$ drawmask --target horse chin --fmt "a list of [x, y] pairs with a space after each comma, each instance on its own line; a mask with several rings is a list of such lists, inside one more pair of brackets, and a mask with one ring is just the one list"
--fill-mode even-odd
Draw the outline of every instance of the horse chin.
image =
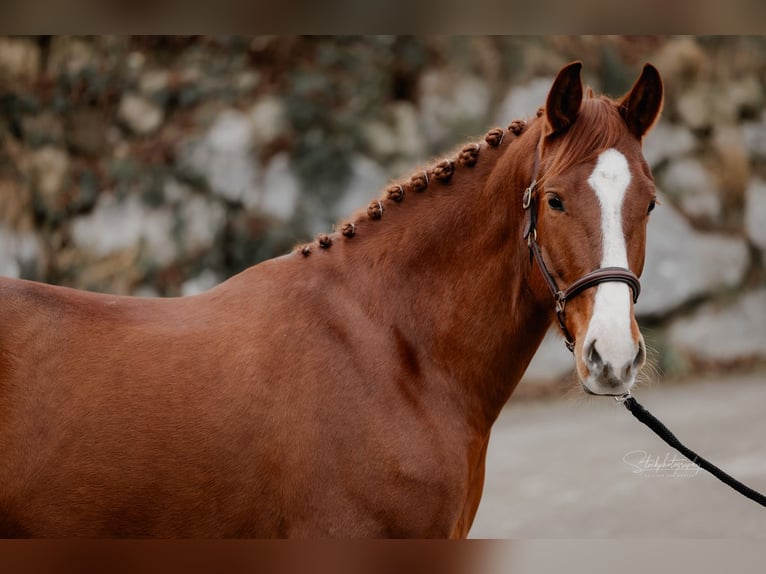
[[625, 395], [629, 390], [629, 388], [623, 391], [619, 392], [596, 392], [590, 389], [585, 383], [581, 383], [582, 388], [585, 393], [592, 396], [607, 397], [619, 397]]

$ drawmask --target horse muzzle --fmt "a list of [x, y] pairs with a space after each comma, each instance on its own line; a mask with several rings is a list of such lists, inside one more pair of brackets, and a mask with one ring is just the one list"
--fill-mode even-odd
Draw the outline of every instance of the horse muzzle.
[[635, 382], [637, 374], [644, 365], [646, 358], [646, 351], [643, 337], [639, 336], [638, 341], [630, 355], [623, 353], [610, 360], [605, 359], [599, 351], [598, 340], [594, 339], [587, 341], [582, 350], [581, 359], [586, 372], [581, 372], [582, 384], [588, 394], [614, 396], [623, 395], [629, 391]]

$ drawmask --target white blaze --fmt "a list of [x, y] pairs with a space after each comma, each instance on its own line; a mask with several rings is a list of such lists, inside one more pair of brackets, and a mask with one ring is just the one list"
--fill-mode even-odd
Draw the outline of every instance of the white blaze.
[[[600, 153], [595, 168], [588, 181], [595, 192], [601, 207], [602, 251], [601, 267], [608, 267], [612, 266], [628, 268], [626, 244], [622, 222], [622, 210], [623, 200], [631, 180], [631, 176], [627, 160], [623, 154], [613, 148]], [[631, 293], [629, 286], [620, 282], [606, 282], [598, 285], [595, 297], [593, 314], [586, 334], [585, 349], [595, 339], [598, 352], [605, 363], [611, 364], [616, 371], [615, 375], [620, 376], [619, 370], [633, 361], [637, 350], [631, 334], [631, 315], [630, 311]]]

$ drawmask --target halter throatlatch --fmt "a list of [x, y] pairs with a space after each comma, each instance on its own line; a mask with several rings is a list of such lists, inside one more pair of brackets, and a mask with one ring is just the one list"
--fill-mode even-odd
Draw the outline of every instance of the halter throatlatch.
[[566, 302], [589, 288], [604, 282], [611, 282], [615, 281], [626, 283], [632, 290], [634, 304], [640, 293], [640, 282], [637, 276], [627, 268], [617, 267], [605, 267], [594, 270], [575, 281], [563, 290], [559, 289], [555, 280], [545, 264], [541, 249], [537, 241], [537, 182], [540, 160], [539, 144], [535, 152], [532, 182], [524, 191], [522, 202], [523, 207], [527, 215], [524, 232], [524, 237], [530, 250], [530, 261], [534, 258], [537, 262], [544, 279], [554, 299], [557, 321], [565, 339], [565, 346], [574, 353], [575, 340], [567, 328], [565, 321], [565, 312]]

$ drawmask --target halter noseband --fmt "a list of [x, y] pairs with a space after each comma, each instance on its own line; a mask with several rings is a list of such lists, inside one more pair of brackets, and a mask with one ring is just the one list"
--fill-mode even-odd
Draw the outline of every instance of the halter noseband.
[[524, 233], [530, 252], [530, 263], [533, 256], [537, 262], [547, 285], [553, 296], [555, 303], [556, 317], [565, 339], [565, 346], [574, 353], [575, 341], [565, 324], [565, 307], [567, 301], [589, 288], [604, 282], [616, 281], [626, 283], [632, 290], [634, 304], [640, 293], [640, 282], [637, 276], [628, 269], [620, 267], [605, 267], [594, 270], [575, 281], [562, 291], [558, 287], [555, 280], [545, 264], [540, 247], [537, 241], [537, 199], [536, 195], [540, 158], [540, 145], [538, 145], [535, 152], [532, 182], [524, 191], [523, 200], [523, 207], [527, 216]]

